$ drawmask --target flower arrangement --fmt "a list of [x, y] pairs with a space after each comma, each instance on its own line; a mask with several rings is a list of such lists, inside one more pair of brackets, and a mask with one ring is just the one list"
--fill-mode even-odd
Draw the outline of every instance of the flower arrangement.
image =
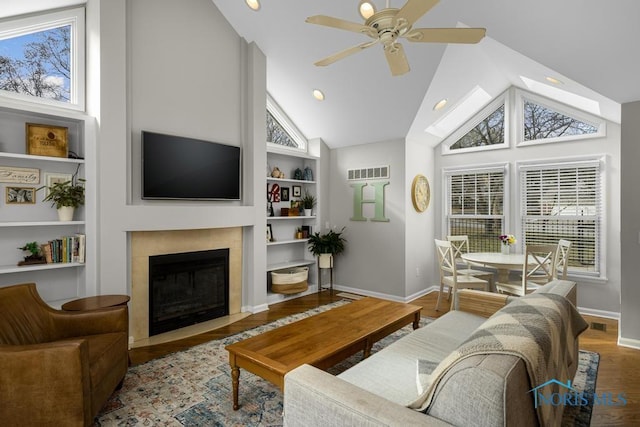
[[503, 245], [508, 246], [515, 244], [517, 241], [514, 235], [508, 234], [504, 234], [506, 235], [500, 235], [499, 238], [501, 241]]

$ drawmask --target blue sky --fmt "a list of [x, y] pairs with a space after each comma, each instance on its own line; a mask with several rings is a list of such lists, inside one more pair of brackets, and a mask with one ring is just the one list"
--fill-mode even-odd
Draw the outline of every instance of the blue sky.
[[0, 40], [0, 56], [7, 56], [13, 58], [23, 58], [24, 46], [33, 41], [36, 40], [36, 33]]

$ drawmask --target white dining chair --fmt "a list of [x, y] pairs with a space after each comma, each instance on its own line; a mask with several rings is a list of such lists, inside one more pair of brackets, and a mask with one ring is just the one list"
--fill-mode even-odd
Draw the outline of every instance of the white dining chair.
[[560, 239], [558, 243], [556, 257], [554, 273], [554, 279], [559, 279], [566, 280], [569, 260], [569, 255], [572, 244], [572, 242], [564, 239]]
[[464, 254], [469, 252], [469, 240], [468, 235], [448, 235], [447, 240], [451, 243], [456, 263], [457, 269], [459, 274], [471, 275], [488, 281], [490, 285], [490, 290], [493, 286], [494, 278], [494, 272], [484, 270], [472, 269], [471, 266], [472, 264], [461, 257]]
[[[452, 244], [448, 241], [435, 239], [436, 250], [440, 269], [440, 290], [435, 308], [438, 312], [442, 295], [444, 291], [444, 285], [448, 286], [448, 299], [452, 299], [451, 306], [454, 309], [455, 303], [457, 289], [468, 288], [482, 289], [486, 291], [490, 290], [488, 281], [474, 276], [458, 272], [454, 255], [454, 250]], [[450, 297], [453, 293], [453, 298]]]
[[525, 249], [525, 253], [521, 279], [517, 281], [503, 282], [496, 282], [496, 288], [498, 292], [521, 296], [525, 295], [532, 292], [539, 287], [553, 280], [554, 276], [557, 249], [557, 245], [527, 245]]

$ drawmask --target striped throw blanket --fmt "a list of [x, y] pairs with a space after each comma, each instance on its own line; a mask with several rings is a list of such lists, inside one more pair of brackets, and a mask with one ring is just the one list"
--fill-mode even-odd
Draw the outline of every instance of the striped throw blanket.
[[[550, 383], [538, 391], [544, 393], [559, 392], [558, 384], [548, 380], [555, 379], [564, 383], [569, 379], [568, 366], [578, 361], [570, 360], [576, 337], [589, 326], [568, 299], [559, 295], [547, 293], [533, 293], [513, 301], [494, 314], [463, 343], [440, 363], [422, 385], [423, 392], [409, 407], [420, 410], [428, 409], [439, 382], [455, 363], [467, 357], [480, 354], [508, 354], [520, 357], [525, 363], [531, 384], [534, 388], [545, 383]], [[538, 405], [537, 411], [539, 424], [543, 426], [551, 426], [560, 425], [563, 408], [550, 405]]]

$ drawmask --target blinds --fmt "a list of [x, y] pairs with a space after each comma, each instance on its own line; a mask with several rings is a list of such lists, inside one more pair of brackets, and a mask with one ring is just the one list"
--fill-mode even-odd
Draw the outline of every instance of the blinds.
[[599, 274], [601, 221], [602, 211], [602, 189], [599, 160], [583, 162], [549, 165], [528, 165], [521, 168], [520, 185], [522, 221], [521, 228], [525, 244], [556, 244], [560, 238], [572, 241], [569, 266], [570, 271], [584, 273]]
[[500, 251], [498, 236], [503, 233], [504, 215], [504, 190], [505, 172], [504, 168], [492, 168], [464, 171], [449, 172], [446, 176], [447, 182], [447, 223], [449, 235], [467, 235], [469, 239], [469, 250], [475, 252]]

